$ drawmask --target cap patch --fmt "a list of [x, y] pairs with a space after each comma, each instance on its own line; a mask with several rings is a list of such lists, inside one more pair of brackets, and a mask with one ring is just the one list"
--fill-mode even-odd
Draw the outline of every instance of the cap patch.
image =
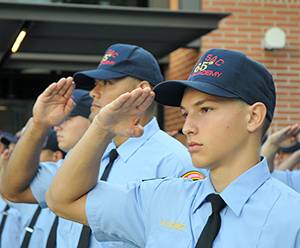
[[100, 63], [100, 65], [113, 65], [117, 62], [113, 60], [119, 55], [119, 53], [112, 49], [109, 49], [105, 54], [102, 59]]
[[204, 59], [200, 59], [199, 61], [194, 68], [190, 76], [191, 77], [199, 75], [203, 75], [211, 77], [218, 78], [222, 76], [223, 74], [222, 70], [222, 66], [225, 62], [225, 61], [217, 56], [212, 54], [208, 54]]

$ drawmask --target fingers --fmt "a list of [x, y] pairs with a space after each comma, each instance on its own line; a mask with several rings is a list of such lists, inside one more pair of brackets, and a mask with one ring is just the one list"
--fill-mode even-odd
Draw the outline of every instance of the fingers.
[[68, 98], [71, 96], [73, 91], [75, 87], [75, 85], [72, 77], [68, 77], [67, 79], [65, 78], [61, 78], [57, 83], [53, 83], [47, 87], [45, 91], [43, 92], [44, 96], [49, 97], [54, 95], [58, 95]]
[[67, 79], [63, 78], [58, 81], [57, 84], [58, 92], [56, 93], [66, 98], [69, 98], [72, 94], [73, 90], [75, 86], [74, 82], [72, 77], [68, 77]]
[[143, 89], [139, 88], [136, 89], [129, 93], [124, 93], [126, 94], [121, 95], [121, 97], [117, 98], [114, 105], [114, 110], [117, 110], [121, 108], [124, 110], [131, 109], [135, 109], [140, 111], [141, 112], [146, 110], [152, 102], [154, 98], [154, 92], [148, 87]]
[[126, 109], [130, 107], [131, 108], [136, 108], [138, 102], [143, 101], [143, 98], [146, 96], [142, 93], [144, 93], [144, 90], [140, 88], [138, 88], [129, 93], [130, 95], [130, 96], [127, 101], [123, 104], [122, 108]]
[[300, 132], [300, 125], [298, 124], [294, 124], [288, 127], [287, 136], [291, 137], [293, 136], [297, 136]]
[[75, 84], [72, 77], [69, 77], [71, 81], [70, 80], [71, 84], [70, 87], [67, 89], [64, 95], [64, 97], [68, 99], [69, 97], [70, 99], [72, 95], [76, 85]]
[[128, 93], [125, 93], [120, 96], [111, 103], [110, 103], [112, 110], [119, 110], [130, 98], [130, 93], [126, 92]]
[[151, 91], [145, 98], [143, 102], [138, 105], [137, 108], [139, 111], [144, 112], [152, 103], [154, 99], [155, 95], [153, 91]]
[[121, 109], [125, 111], [125, 110], [132, 109], [137, 109], [141, 111], [145, 110], [151, 103], [154, 97], [154, 93], [152, 92], [150, 88], [146, 88], [142, 89], [138, 88], [129, 93], [128, 92], [123, 94], [111, 103], [112, 110], [117, 111]]
[[46, 88], [42, 94], [43, 94], [48, 97], [48, 96], [52, 96], [51, 95], [56, 93], [57, 91], [57, 84], [55, 83], [50, 84], [47, 88]]

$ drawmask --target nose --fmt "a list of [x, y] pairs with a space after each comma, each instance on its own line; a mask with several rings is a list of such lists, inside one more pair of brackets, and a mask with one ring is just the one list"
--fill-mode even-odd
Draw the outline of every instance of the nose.
[[182, 130], [183, 134], [187, 136], [193, 134], [195, 134], [197, 132], [197, 128], [191, 116], [189, 115], [187, 115], [185, 119], [185, 120]]
[[90, 96], [94, 99], [99, 99], [101, 96], [101, 87], [97, 82], [96, 84], [92, 90], [91, 90], [89, 94], [90, 94]]
[[56, 132], [60, 130], [61, 130], [61, 123], [60, 125], [54, 126], [54, 131]]

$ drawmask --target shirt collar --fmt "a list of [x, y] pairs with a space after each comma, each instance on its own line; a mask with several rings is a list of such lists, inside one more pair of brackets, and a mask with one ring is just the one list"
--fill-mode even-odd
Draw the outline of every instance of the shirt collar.
[[[121, 159], [125, 162], [148, 140], [156, 133], [160, 130], [159, 126], [155, 117], [153, 117], [152, 120], [147, 123], [144, 127], [144, 132], [142, 136], [127, 139], [122, 145], [117, 148], [118, 153]], [[103, 158], [107, 157], [111, 149], [112, 149], [116, 148], [116, 147], [113, 141], [108, 145], [108, 146], [103, 156]]]
[[[244, 205], [252, 195], [266, 180], [270, 178], [270, 174], [267, 162], [264, 157], [260, 162], [242, 174], [238, 177], [225, 188], [220, 194], [222, 198], [226, 203], [229, 208], [238, 216], [240, 215]], [[207, 196], [211, 193], [216, 193], [209, 176], [204, 180], [202, 180], [202, 186], [197, 193], [193, 211], [195, 211], [203, 202]]]

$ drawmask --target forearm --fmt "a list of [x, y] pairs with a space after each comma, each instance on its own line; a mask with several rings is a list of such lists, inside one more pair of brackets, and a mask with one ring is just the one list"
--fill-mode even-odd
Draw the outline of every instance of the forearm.
[[271, 172], [274, 170], [274, 159], [279, 148], [278, 146], [273, 144], [270, 142], [266, 141], [266, 143], [262, 146], [261, 153], [262, 156], [266, 157], [266, 158], [268, 162], [269, 168]]
[[84, 135], [67, 156], [62, 166], [55, 177], [47, 193], [46, 198], [48, 205], [53, 210], [62, 214], [61, 211], [67, 211], [69, 205], [73, 203], [88, 192], [88, 191], [94, 187], [97, 182], [98, 178], [100, 163], [102, 155], [108, 144], [112, 139], [112, 135], [104, 130], [100, 131], [98, 127], [93, 122]]
[[42, 146], [45, 138], [47, 134], [48, 128], [31, 121], [26, 130], [18, 142], [7, 163], [1, 170], [0, 191], [7, 199], [12, 200], [19, 194], [26, 190], [29, 186], [30, 182], [34, 176], [36, 172], [37, 168], [39, 164], [39, 157]]
[[292, 154], [286, 159], [281, 163], [279, 165], [278, 169], [281, 170], [290, 170], [294, 169], [294, 168], [300, 161], [300, 152], [298, 151]]

